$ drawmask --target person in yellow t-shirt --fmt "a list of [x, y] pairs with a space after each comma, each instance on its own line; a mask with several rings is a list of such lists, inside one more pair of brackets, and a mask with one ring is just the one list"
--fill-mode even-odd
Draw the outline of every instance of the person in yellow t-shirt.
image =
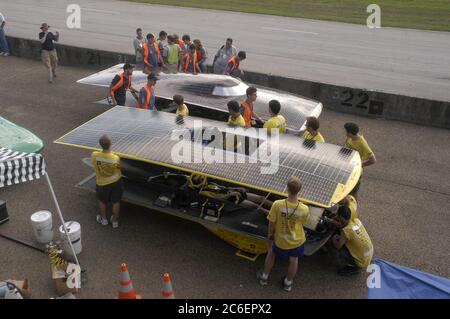
[[323, 137], [319, 131], [318, 132], [320, 125], [319, 120], [315, 117], [308, 117], [305, 125], [306, 129], [303, 135], [303, 139], [308, 140], [313, 140], [319, 142], [325, 142], [324, 138]]
[[357, 124], [353, 123], [345, 123], [344, 127], [346, 131], [346, 137], [345, 146], [349, 148], [358, 152], [361, 158], [362, 162], [362, 166], [364, 167], [375, 164], [376, 160], [374, 153], [369, 146], [363, 135], [359, 134], [359, 128]]
[[268, 235], [269, 240], [274, 240], [273, 244], [266, 257], [263, 271], [258, 271], [257, 276], [261, 285], [267, 285], [270, 272], [274, 264], [276, 256], [287, 259], [289, 257], [289, 264], [286, 277], [283, 280], [283, 289], [291, 292], [293, 280], [298, 270], [298, 258], [303, 256], [304, 250], [304, 244], [306, 239], [303, 227], [307, 220], [309, 212], [309, 207], [298, 201], [298, 194], [301, 189], [302, 185], [298, 177], [293, 176], [288, 179], [287, 186], [288, 198], [274, 202], [267, 218], [269, 220]]
[[177, 105], [176, 114], [178, 116], [184, 117], [189, 115], [189, 111], [188, 107], [184, 104], [184, 97], [181, 95], [174, 95], [173, 98], [174, 103]]
[[[243, 116], [241, 115], [240, 110], [239, 102], [234, 100], [227, 102], [229, 113], [228, 125], [231, 127], [240, 127], [245, 128], [245, 121]], [[241, 143], [239, 137], [232, 134], [227, 134], [228, 138], [225, 135], [223, 143], [224, 149], [228, 150], [232, 150], [236, 151], [241, 148]], [[231, 139], [230, 136], [231, 135]]]
[[234, 100], [227, 102], [229, 113], [228, 125], [235, 127], [245, 127], [245, 121], [243, 117], [240, 112], [240, 107], [238, 102]]
[[279, 113], [281, 109], [280, 101], [276, 100], [271, 100], [269, 103], [269, 112], [271, 116], [271, 118], [264, 124], [263, 128], [267, 129], [269, 136], [272, 130], [273, 129], [277, 129], [279, 134], [283, 134], [286, 133], [286, 119], [280, 114]]
[[108, 203], [112, 203], [112, 212], [111, 221], [113, 228], [117, 228], [120, 210], [120, 202], [123, 194], [122, 185], [122, 176], [120, 166], [120, 157], [111, 151], [111, 138], [107, 135], [103, 135], [99, 141], [102, 151], [94, 151], [91, 156], [92, 163], [96, 174], [96, 193], [98, 204], [100, 209], [100, 213], [96, 218], [98, 222], [105, 226], [108, 225], [107, 212]]
[[[344, 146], [358, 152], [361, 158], [362, 163], [362, 167], [366, 167], [372, 165], [376, 163], [376, 158], [374, 153], [368, 144], [363, 135], [359, 134], [359, 128], [357, 124], [353, 123], [346, 123], [344, 126], [346, 133], [346, 140]], [[352, 195], [357, 199], [357, 194], [361, 185], [362, 175], [354, 188], [350, 193]]]
[[352, 220], [350, 208], [346, 206], [340, 206], [338, 212], [337, 217], [334, 219], [325, 218], [327, 222], [334, 224], [339, 231], [339, 234], [336, 234], [331, 238], [330, 251], [334, 256], [339, 267], [338, 272], [339, 275], [351, 275], [358, 274], [361, 269], [365, 269], [369, 266], [373, 256], [373, 246], [370, 238], [365, 228], [357, 217]]

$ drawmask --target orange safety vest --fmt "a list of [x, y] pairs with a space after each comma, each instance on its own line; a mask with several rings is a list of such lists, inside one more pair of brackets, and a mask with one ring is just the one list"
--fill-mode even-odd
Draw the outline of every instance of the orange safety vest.
[[[144, 61], [146, 64], [150, 64], [148, 62], [149, 51], [148, 48], [148, 44], [151, 44], [149, 43], [145, 44], [144, 43], [143, 49]], [[160, 50], [158, 45], [155, 41], [153, 44], [153, 45], [155, 48], [157, 56], [157, 60], [160, 60]]]
[[197, 56], [197, 61], [201, 61], [202, 59], [202, 50], [198, 50], [196, 54]]
[[143, 87], [146, 91], [146, 99], [144, 105], [141, 105], [140, 98], [138, 100], [138, 108], [141, 108], [148, 109], [150, 105], [150, 101], [152, 96], [152, 91], [155, 96], [155, 85], [152, 86], [152, 90], [151, 91], [149, 87], [148, 88], [148, 84], [147, 84]]
[[183, 53], [184, 51], [184, 44], [183, 40], [179, 39], [177, 42], [177, 43], [180, 48]]
[[[120, 74], [119, 75], [120, 79], [119, 80], [111, 89], [111, 95], [114, 95], [115, 91], [116, 91], [121, 87], [124, 85], [125, 73], [123, 72]], [[131, 86], [132, 78], [131, 74], [128, 78], [128, 83], [125, 88], [126, 90], [130, 88]]]
[[[185, 59], [183, 67], [183, 71], [186, 72], [187, 72], [189, 66], [190, 60], [190, 55], [191, 57], [190, 51], [185, 55]], [[196, 71], [196, 67], [195, 67], [197, 63], [197, 52], [194, 52], [194, 58], [193, 63], [194, 61], [193, 69], [194, 74]]]
[[234, 70], [239, 70], [240, 62], [238, 61], [236, 56], [235, 56], [233, 57], [228, 60], [226, 68], [227, 68], [229, 63], [232, 63], [233, 65], [229, 73], [230, 76], [232, 74]]
[[242, 114], [243, 117], [245, 121], [245, 127], [247, 128], [251, 127], [251, 122], [253, 114], [254, 107], [254, 103], [251, 104], [251, 106], [244, 100], [241, 104], [241, 105], [244, 109], [244, 114]]

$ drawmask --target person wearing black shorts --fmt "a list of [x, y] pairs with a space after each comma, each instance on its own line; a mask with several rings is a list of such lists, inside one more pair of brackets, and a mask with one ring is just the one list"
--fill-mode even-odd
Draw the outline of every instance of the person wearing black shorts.
[[98, 222], [105, 226], [108, 225], [107, 212], [108, 205], [112, 204], [112, 215], [110, 221], [114, 229], [120, 226], [118, 222], [120, 210], [120, 202], [122, 198], [122, 176], [120, 168], [120, 157], [111, 151], [111, 140], [109, 136], [103, 135], [99, 141], [103, 151], [94, 151], [91, 156], [96, 175], [96, 195], [98, 204], [100, 209], [100, 213], [97, 217], [97, 222]]
[[121, 178], [120, 180], [114, 183], [108, 185], [102, 186], [96, 185], [96, 196], [98, 200], [104, 203], [109, 203], [113, 204], [118, 203], [121, 201], [123, 193], [122, 182]]

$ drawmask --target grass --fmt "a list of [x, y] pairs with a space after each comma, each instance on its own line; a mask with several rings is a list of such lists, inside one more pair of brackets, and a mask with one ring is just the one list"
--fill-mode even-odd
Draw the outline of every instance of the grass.
[[303, 18], [361, 24], [366, 24], [366, 20], [369, 15], [366, 11], [367, 6], [372, 3], [378, 4], [381, 8], [381, 27], [396, 27], [442, 31], [450, 31], [450, 0], [444, 0], [362, 0], [244, 0], [127, 0], [136, 2], [169, 5], [210, 9], [244, 12]]

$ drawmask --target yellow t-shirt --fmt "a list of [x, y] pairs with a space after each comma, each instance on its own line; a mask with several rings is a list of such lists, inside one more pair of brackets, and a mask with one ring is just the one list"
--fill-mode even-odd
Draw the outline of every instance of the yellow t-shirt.
[[324, 138], [323, 137], [319, 131], [314, 137], [310, 132], [306, 131], [303, 134], [303, 138], [306, 140], [312, 140], [320, 142], [325, 142]]
[[[224, 140], [224, 147], [228, 150], [237, 149], [241, 147], [241, 143], [239, 138], [238, 137], [237, 141], [233, 135], [233, 138], [229, 138], [225, 137]], [[245, 129], [245, 121], [242, 115], [240, 115], [234, 120], [230, 116], [227, 124], [233, 127], [244, 127]]]
[[231, 117], [231, 115], [228, 120], [228, 124], [232, 126], [236, 126], [245, 127], [245, 121], [242, 115], [239, 115], [234, 121]]
[[287, 202], [287, 199], [275, 201], [272, 206], [267, 219], [275, 224], [275, 229], [274, 240], [277, 247], [283, 249], [292, 249], [301, 246], [306, 240], [306, 239], [303, 227], [307, 220], [309, 212], [309, 207], [299, 202], [298, 204]]
[[357, 211], [357, 203], [355, 197], [351, 195], [349, 195], [347, 196], [349, 201], [348, 206], [351, 212], [351, 220], [354, 220], [359, 218], [359, 215]]
[[189, 110], [188, 108], [184, 103], [181, 108], [181, 110], [178, 108], [177, 107], [176, 114], [176, 115], [181, 116], [188, 116], [189, 114]]
[[91, 156], [96, 175], [96, 185], [103, 186], [111, 184], [120, 180], [122, 176], [120, 168], [120, 157], [112, 153], [107, 153], [95, 151]]
[[345, 142], [345, 146], [358, 152], [360, 155], [362, 161], [366, 161], [367, 160], [374, 154], [364, 137], [362, 135], [358, 135], [358, 139], [354, 140], [348, 137]]
[[346, 227], [341, 230], [341, 235], [347, 239], [346, 246], [354, 259], [357, 265], [362, 268], [367, 268], [372, 260], [373, 254], [373, 246], [370, 238], [366, 230], [359, 219], [350, 220], [350, 222]]
[[266, 122], [263, 127], [266, 129], [270, 130], [273, 129], [279, 129], [279, 133], [282, 134], [286, 133], [286, 120], [282, 115], [278, 115], [273, 117]]

